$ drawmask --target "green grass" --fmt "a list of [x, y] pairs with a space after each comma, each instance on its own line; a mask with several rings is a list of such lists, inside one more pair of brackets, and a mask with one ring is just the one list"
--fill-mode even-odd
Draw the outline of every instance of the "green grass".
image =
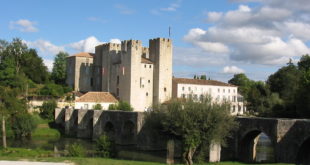
[[24, 157], [35, 158], [44, 157], [48, 157], [53, 155], [53, 153], [54, 152], [40, 149], [34, 149], [16, 148], [8, 148], [5, 150], [1, 149], [0, 152], [0, 157], [4, 157], [9, 158], [7, 157], [14, 158]]
[[42, 119], [38, 114], [33, 114], [34, 118], [38, 124], [37, 128], [32, 133], [32, 138], [35, 139], [39, 139], [43, 137], [46, 138], [57, 139], [61, 136], [60, 132], [56, 129], [50, 128], [48, 124], [50, 121]]

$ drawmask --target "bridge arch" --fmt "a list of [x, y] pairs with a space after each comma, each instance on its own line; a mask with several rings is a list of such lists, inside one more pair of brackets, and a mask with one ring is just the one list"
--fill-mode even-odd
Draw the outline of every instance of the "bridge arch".
[[305, 165], [306, 165], [310, 164], [310, 137], [309, 137], [305, 139], [299, 147], [299, 148], [296, 159], [296, 164]]
[[134, 143], [135, 135], [135, 126], [134, 122], [130, 121], [132, 120], [128, 120], [124, 122], [122, 128], [122, 142], [125, 144], [132, 144]]
[[247, 162], [256, 162], [257, 160], [257, 148], [260, 136], [267, 136], [271, 143], [271, 147], [270, 150], [267, 151], [272, 153], [270, 154], [273, 154], [273, 156], [272, 160], [267, 160], [271, 162], [272, 162], [276, 161], [273, 159], [275, 158], [274, 153], [275, 155], [275, 143], [269, 133], [258, 129], [253, 129], [246, 132], [240, 137], [239, 144], [239, 151], [238, 156], [240, 161]]
[[114, 124], [110, 121], [106, 121], [108, 122], [105, 122], [104, 128], [104, 132], [111, 138], [113, 139], [115, 136], [115, 129]]

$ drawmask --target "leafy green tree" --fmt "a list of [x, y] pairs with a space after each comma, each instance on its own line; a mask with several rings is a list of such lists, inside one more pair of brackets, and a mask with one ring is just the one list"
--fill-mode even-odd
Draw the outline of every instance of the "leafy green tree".
[[205, 97], [205, 99], [200, 102], [196, 102], [192, 100], [172, 100], [166, 104], [157, 107], [153, 107], [153, 111], [147, 113], [146, 124], [168, 136], [172, 139], [180, 139], [182, 143], [184, 152], [183, 158], [188, 165], [193, 164], [193, 157], [199, 148], [204, 148], [214, 142], [224, 145], [225, 144], [225, 140], [230, 134], [232, 130], [238, 126], [234, 119], [234, 117], [230, 115], [229, 106], [225, 104], [221, 104], [211, 103], [211, 99], [209, 97]]
[[270, 87], [271, 92], [275, 92], [279, 93], [280, 98], [288, 102], [291, 100], [295, 100], [293, 98], [295, 94], [295, 91], [298, 89], [300, 77], [301, 77], [301, 73], [297, 68], [295, 65], [291, 64], [290, 65], [283, 67], [273, 74], [268, 77], [267, 83]]
[[56, 107], [57, 109], [57, 104], [55, 100], [51, 100], [47, 101], [44, 101], [41, 107], [40, 106], [40, 111], [39, 115], [44, 119], [50, 120], [54, 120], [54, 114]]
[[251, 87], [253, 83], [253, 81], [248, 78], [244, 73], [239, 73], [241, 74], [235, 74], [233, 78], [228, 81], [228, 83], [238, 86], [238, 92], [246, 98], [244, 99], [247, 99], [248, 93], [249, 92]]
[[31, 133], [34, 131], [37, 126], [37, 124], [32, 116], [33, 115], [31, 115], [27, 113], [21, 113], [13, 116], [12, 128], [14, 135], [14, 137], [19, 139], [22, 138], [29, 138], [31, 137]]
[[200, 78], [202, 80], [206, 80], [207, 79], [206, 75], [201, 75]]
[[66, 58], [69, 56], [68, 53], [64, 52], [59, 52], [56, 56], [54, 60], [53, 67], [52, 71], [51, 78], [57, 84], [65, 85], [66, 77]]
[[64, 91], [63, 86], [52, 83], [47, 83], [49, 84], [45, 84], [43, 88], [39, 91], [40, 95], [49, 96], [58, 97], [62, 97], [64, 95]]
[[47, 68], [44, 64], [42, 58], [38, 56], [36, 50], [32, 49], [29, 50], [23, 54], [23, 56], [21, 60], [21, 69], [26, 76], [33, 81], [33, 82], [42, 84], [48, 81], [49, 75]]
[[310, 69], [310, 57], [307, 53], [306, 55], [303, 55], [298, 63], [298, 68], [299, 70], [303, 70], [306, 71]]
[[296, 110], [299, 117], [304, 118], [310, 118], [310, 93], [309, 95], [310, 87], [310, 69], [308, 70], [303, 72], [303, 75], [301, 79], [301, 83], [299, 89], [298, 89], [296, 98], [294, 103], [296, 104]]

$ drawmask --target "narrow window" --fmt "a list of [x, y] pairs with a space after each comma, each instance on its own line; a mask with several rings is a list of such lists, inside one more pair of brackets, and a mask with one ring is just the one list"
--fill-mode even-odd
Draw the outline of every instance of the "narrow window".
[[150, 80], [148, 80], [148, 83], [150, 83]]
[[146, 96], [148, 96], [148, 92], [146, 92]]
[[164, 87], [164, 92], [166, 92], [166, 87]]
[[152, 68], [151, 64], [150, 66], [149, 64], [149, 68]]
[[143, 66], [146, 68], [146, 65]]
[[182, 87], [182, 91], [186, 90], [185, 89], [185, 87]]

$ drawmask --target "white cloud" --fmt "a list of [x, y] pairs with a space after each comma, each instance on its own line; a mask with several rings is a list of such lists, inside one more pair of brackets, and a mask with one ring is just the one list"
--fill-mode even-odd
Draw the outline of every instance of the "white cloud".
[[74, 49], [79, 52], [91, 52], [91, 53], [95, 52], [95, 47], [98, 45], [104, 43], [100, 41], [96, 38], [97, 37], [91, 36], [85, 39], [86, 40], [81, 40], [77, 42], [69, 44], [68, 45], [68, 46]]
[[208, 22], [217, 22], [218, 21], [222, 18], [223, 14], [222, 12], [208, 12], [207, 15], [208, 18], [207, 19]]
[[49, 41], [44, 40], [40, 39], [39, 40], [33, 41], [24, 41], [27, 45], [28, 46], [34, 48], [36, 48], [39, 52], [41, 55], [45, 56], [49, 56], [50, 54], [54, 55], [60, 52], [61, 51], [65, 51], [65, 50], [64, 46], [57, 46], [53, 44]]
[[244, 5], [240, 5], [238, 10], [242, 12], [250, 12], [251, 10], [248, 6]]
[[302, 54], [306, 54], [310, 52], [308, 45], [310, 40], [310, 23], [299, 21], [292, 21], [300, 18], [297, 12], [283, 7], [281, 8], [274, 6], [263, 5], [258, 7], [252, 8], [245, 5], [240, 5], [238, 9], [229, 11], [225, 13], [213, 12], [207, 12], [207, 20], [215, 24], [206, 29], [196, 28], [190, 29], [188, 33], [183, 37], [185, 41], [194, 45], [210, 55], [215, 53], [226, 54], [233, 62], [270, 65], [279, 64], [281, 65], [286, 63], [290, 58], [294, 59], [298, 59]]
[[224, 73], [229, 74], [233, 74], [244, 73], [244, 70], [240, 68], [239, 68], [236, 66], [225, 66], [222, 71]]
[[181, 1], [182, 0], [177, 0], [175, 3], [171, 3], [168, 7], [159, 9], [162, 11], [171, 11], [169, 12], [173, 11], [176, 11], [178, 7], [179, 9]]
[[111, 38], [109, 42], [112, 43], [121, 44], [121, 40], [116, 38], [113, 38], [112, 40]]
[[173, 50], [173, 62], [178, 66], [189, 66], [197, 68], [210, 66], [221, 65], [225, 64], [228, 60], [229, 60], [227, 56], [223, 54], [205, 53], [202, 49], [198, 48], [189, 48], [179, 47], [175, 47]]
[[45, 65], [45, 67], [46, 65], [49, 71], [52, 71], [54, 61], [52, 60], [47, 59], [43, 59], [43, 61]]
[[170, 6], [157, 9], [154, 9], [150, 10], [150, 13], [155, 15], [159, 15], [163, 12], [173, 12], [177, 11], [178, 8], [180, 8], [182, 0], [177, 0], [173, 3], [169, 4], [169, 5]]
[[117, 4], [116, 3], [115, 8], [118, 9], [121, 14], [130, 15], [134, 13], [135, 11], [132, 9], [131, 9], [128, 7], [122, 4]]
[[299, 38], [306, 41], [310, 40], [310, 24], [301, 22], [294, 22], [291, 21], [287, 22], [283, 22], [285, 23], [281, 25], [277, 25], [280, 27], [278, 28], [283, 28], [284, 32], [290, 34], [291, 34], [295, 37]]
[[9, 25], [9, 28], [12, 29], [18, 30], [22, 32], [36, 32], [39, 30], [35, 27], [36, 23], [37, 22], [33, 22], [26, 19], [22, 19], [15, 21], [11, 21]]

